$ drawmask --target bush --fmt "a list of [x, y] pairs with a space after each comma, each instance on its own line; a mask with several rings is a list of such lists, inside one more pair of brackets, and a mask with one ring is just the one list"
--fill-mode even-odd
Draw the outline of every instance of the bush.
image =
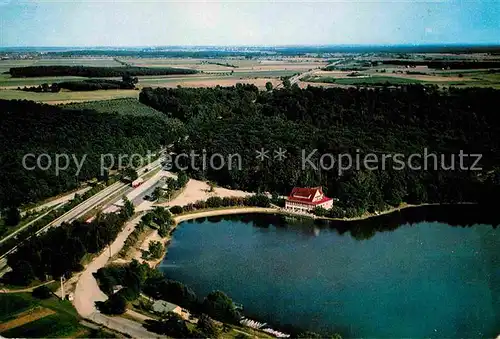
[[196, 329], [198, 330], [200, 335], [204, 338], [217, 338], [219, 335], [220, 331], [218, 327], [214, 321], [208, 316], [206, 314], [202, 314], [199, 318], [199, 319], [196, 325]]
[[40, 299], [47, 299], [51, 297], [52, 293], [52, 291], [46, 286], [40, 286], [36, 288], [35, 288], [32, 293], [33, 297]]
[[327, 215], [328, 211], [324, 208], [320, 206], [318, 206], [313, 210], [313, 214], [315, 214], [317, 216], [323, 217], [323, 216]]
[[173, 214], [180, 214], [184, 212], [182, 211], [184, 211], [182, 206], [181, 206], [175, 205], [177, 206], [173, 206], [168, 210]]
[[336, 205], [335, 205], [327, 212], [327, 216], [333, 218], [343, 218], [345, 215], [344, 210], [340, 207]]
[[149, 246], [149, 258], [154, 259], [158, 259], [162, 257], [163, 255], [164, 248], [161, 242], [157, 241], [150, 241]]
[[218, 197], [209, 197], [206, 202], [206, 206], [209, 208], [217, 208], [222, 206], [222, 198]]
[[232, 300], [227, 295], [220, 291], [214, 291], [209, 294], [204, 300], [202, 306], [205, 313], [216, 319], [220, 321], [232, 323], [237, 323], [240, 315], [236, 309], [234, 304]]
[[102, 301], [98, 301], [95, 303], [98, 310], [105, 314], [113, 315], [117, 315], [122, 314], [126, 311], [126, 307], [127, 303], [124, 297], [118, 294], [114, 294], [107, 300], [103, 302]]
[[246, 198], [246, 203], [248, 206], [265, 207], [269, 207], [270, 205], [270, 199], [266, 196], [261, 194], [257, 194]]

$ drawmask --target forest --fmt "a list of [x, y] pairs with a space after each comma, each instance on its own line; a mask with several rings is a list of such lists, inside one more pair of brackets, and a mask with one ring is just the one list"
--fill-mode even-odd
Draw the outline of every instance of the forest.
[[[197, 162], [198, 170], [190, 170], [190, 177], [212, 180], [223, 186], [257, 192], [274, 192], [287, 195], [293, 186], [323, 186], [327, 195], [338, 199], [337, 205], [352, 217], [368, 211], [380, 211], [404, 202], [417, 204], [422, 203], [486, 202], [494, 201], [499, 192], [499, 142], [500, 123], [494, 108], [500, 104], [498, 91], [491, 89], [441, 89], [436, 86], [408, 85], [395, 88], [324, 88], [310, 87], [303, 89], [293, 86], [284, 89], [262, 92], [252, 85], [239, 85], [228, 88], [192, 89], [144, 88], [140, 94], [140, 101], [184, 122], [189, 136], [174, 145], [178, 153], [206, 149], [208, 157], [216, 152], [225, 155], [239, 153], [243, 159], [242, 170], [224, 168], [217, 170], [203, 167]], [[318, 150], [311, 162], [318, 163], [318, 154], [369, 154], [400, 153], [408, 155], [423, 152], [425, 147], [432, 153], [444, 154], [456, 165], [454, 170], [445, 170], [440, 163], [436, 169], [412, 170], [407, 166], [399, 171], [389, 165], [384, 169], [369, 170], [361, 166], [357, 171], [355, 162], [352, 169], [339, 173], [337, 163], [328, 170], [302, 167], [302, 150]], [[451, 158], [452, 154], [459, 154], [460, 150], [467, 154], [482, 153], [481, 171], [461, 170], [458, 165], [458, 157]], [[276, 150], [280, 147], [287, 150], [286, 160], [281, 162], [272, 158], [262, 161], [255, 158], [255, 151], [261, 149]]]
[[89, 223], [79, 220], [63, 224], [59, 227], [50, 229], [45, 233], [30, 238], [20, 245], [15, 252], [7, 256], [7, 264], [14, 269], [1, 279], [9, 283], [23, 286], [28, 285], [35, 279], [44, 281], [49, 278], [56, 279], [62, 276], [69, 278], [73, 272], [77, 272], [83, 269], [81, 262], [85, 254], [97, 254], [114, 241], [126, 222], [134, 213], [134, 205], [125, 198], [124, 207], [117, 213], [101, 214]]
[[[0, 126], [0, 144], [2, 148], [0, 155], [0, 207], [18, 206], [24, 203], [33, 202], [79, 187], [81, 182], [100, 177], [100, 164], [101, 154], [135, 154], [146, 155], [148, 151], [155, 152], [163, 145], [169, 144], [178, 138], [177, 133], [184, 136], [180, 122], [161, 116], [152, 115], [144, 116], [140, 119], [132, 115], [114, 113], [110, 114], [103, 114], [93, 110], [83, 109], [71, 109], [25, 101], [12, 101], [0, 100], [1, 121]], [[79, 173], [75, 161], [71, 161], [68, 169], [55, 173], [54, 168], [55, 154], [66, 154], [81, 160], [87, 154]], [[31, 153], [37, 157], [41, 154], [49, 154], [53, 166], [43, 170], [48, 164], [47, 158], [41, 160], [42, 168], [36, 164], [35, 158], [31, 157], [26, 162], [27, 166], [33, 170], [23, 168], [23, 156]]]
[[89, 80], [75, 81], [71, 81], [56, 83], [52, 83], [50, 86], [48, 83], [44, 83], [38, 86], [35, 86], [19, 88], [17, 89], [20, 90], [32, 92], [38, 92], [51, 93], [58, 92], [62, 89], [73, 91], [92, 91], [101, 90], [124, 89], [135, 89], [135, 85], [133, 82], [129, 82], [117, 80], [101, 79], [87, 79]]
[[126, 75], [133, 76], [160, 75], [192, 74], [197, 73], [197, 70], [166, 67], [157, 68], [139, 67], [103, 67], [81, 66], [29, 66], [25, 67], [16, 67], [10, 68], [9, 73], [13, 78], [28, 77], [70, 76], [93, 77], [121, 77]]

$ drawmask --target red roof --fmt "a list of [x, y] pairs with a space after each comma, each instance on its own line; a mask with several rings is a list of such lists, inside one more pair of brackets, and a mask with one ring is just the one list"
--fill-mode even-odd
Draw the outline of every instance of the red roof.
[[287, 200], [292, 201], [308, 204], [314, 205], [321, 204], [332, 199], [327, 197], [323, 194], [323, 198], [317, 201], [313, 201], [314, 197], [318, 191], [321, 195], [323, 193], [321, 185], [320, 187], [305, 188], [295, 187], [292, 190]]

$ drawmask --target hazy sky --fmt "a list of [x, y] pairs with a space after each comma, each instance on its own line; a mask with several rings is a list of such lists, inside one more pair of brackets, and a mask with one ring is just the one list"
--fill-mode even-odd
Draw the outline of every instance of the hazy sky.
[[150, 1], [146, 0], [126, 1], [55, 1], [0, 0], [0, 46], [134, 46], [157, 45], [272, 45], [295, 44], [422, 44], [445, 43], [500, 43], [500, 0], [446, 1], [362, 1], [356, 0], [334, 1], [198, 1]]

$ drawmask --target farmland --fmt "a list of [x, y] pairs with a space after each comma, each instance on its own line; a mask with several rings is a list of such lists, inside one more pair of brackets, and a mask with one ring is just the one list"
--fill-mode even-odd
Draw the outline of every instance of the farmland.
[[13, 294], [0, 294], [0, 332], [1, 336], [9, 338], [14, 337], [66, 337], [91, 336], [91, 329], [81, 325], [79, 317], [69, 301], [61, 301], [57, 297], [53, 296], [48, 299], [40, 300], [32, 297], [30, 293], [17, 293]]
[[[121, 80], [120, 76], [87, 78], [76, 75], [74, 71], [71, 76], [15, 77], [4, 73], [15, 67], [60, 66], [103, 67], [109, 69], [109, 74], [120, 74], [128, 70], [144, 70], [152, 73], [173, 68], [193, 71], [197, 74], [182, 74], [138, 76], [137, 90], [146, 87], [194, 87], [234, 86], [238, 83], [253, 84], [263, 90], [268, 81], [275, 87], [286, 77], [308, 72], [298, 83], [299, 87], [316, 86], [334, 87], [421, 84], [433, 84], [442, 87], [485, 87], [500, 88], [500, 64], [497, 58], [483, 54], [419, 54], [405, 53], [401, 54], [381, 53], [364, 54], [346, 53], [307, 55], [271, 55], [254, 57], [242, 56], [233, 56], [213, 58], [187, 57], [136, 57], [121, 53], [111, 52], [106, 56], [106, 52], [90, 57], [83, 51], [69, 57], [50, 57], [34, 56], [27, 60], [0, 60], [0, 99], [24, 99], [52, 104], [71, 103], [138, 97], [138, 91], [125, 89], [117, 90], [98, 90], [86, 92], [63, 90], [58, 93], [21, 92], [18, 87], [39, 86], [44, 83], [50, 84], [54, 83], [80, 81], [84, 79], [98, 79]], [[449, 67], [440, 69], [435, 65], [476, 65], [472, 61], [481, 61], [483, 65], [499, 66], [491, 69], [454, 69]]]

